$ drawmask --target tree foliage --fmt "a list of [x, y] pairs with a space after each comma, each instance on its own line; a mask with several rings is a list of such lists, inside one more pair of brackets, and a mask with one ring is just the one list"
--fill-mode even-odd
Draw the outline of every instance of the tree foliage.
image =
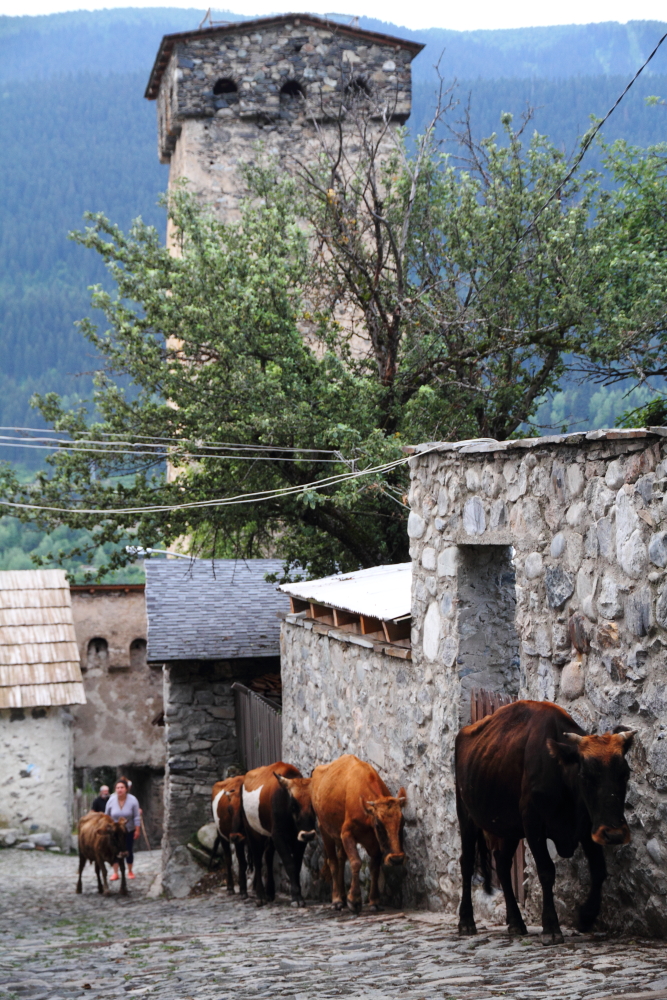
[[[406, 443], [525, 433], [545, 392], [556, 389], [569, 368], [591, 363], [607, 373], [634, 351], [660, 360], [665, 264], [661, 227], [655, 240], [649, 220], [665, 206], [667, 186], [655, 151], [644, 154], [620, 145], [609, 151], [610, 164], [622, 182], [617, 192], [604, 192], [595, 173], [580, 171], [571, 177], [564, 156], [546, 138], [503, 116], [502, 133], [477, 143], [467, 120], [458, 131], [454, 155], [436, 147], [434, 121], [412, 150], [361, 93], [321, 135], [320, 154], [283, 172], [268, 156], [247, 172], [249, 195], [239, 223], [223, 225], [181, 190], [169, 205], [178, 255], [163, 247], [156, 231], [138, 221], [126, 234], [100, 214], [74, 239], [101, 255], [117, 288], [113, 295], [97, 286], [92, 303], [106, 315], [107, 330], [85, 320], [81, 329], [106, 364], [96, 377], [96, 423], [83, 408], [71, 411], [54, 393], [38, 399], [43, 416], [73, 441], [28, 488], [5, 473], [5, 490], [26, 501], [69, 510], [38, 515], [45, 528], [60, 523], [91, 531], [96, 548], [132, 538], [139, 545], [171, 544], [186, 536], [195, 555], [279, 555], [294, 569], [312, 575], [407, 559], [405, 464], [349, 479], [352, 474], [399, 461]], [[183, 506], [232, 497], [243, 502], [202, 507]], [[108, 564], [113, 568], [127, 557], [117, 547]], [[327, 476], [341, 480], [317, 487]], [[123, 514], [84, 513], [121, 509]]]

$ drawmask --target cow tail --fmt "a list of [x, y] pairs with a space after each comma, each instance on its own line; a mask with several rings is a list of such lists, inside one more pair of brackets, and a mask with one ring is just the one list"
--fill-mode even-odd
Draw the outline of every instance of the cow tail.
[[483, 830], [478, 830], [477, 845], [478, 860], [480, 873], [482, 875], [484, 892], [488, 895], [492, 895], [492, 876], [491, 853]]

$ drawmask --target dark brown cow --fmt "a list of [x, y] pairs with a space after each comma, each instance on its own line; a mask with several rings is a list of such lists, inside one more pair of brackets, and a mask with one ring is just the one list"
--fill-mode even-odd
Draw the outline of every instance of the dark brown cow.
[[346, 755], [329, 764], [316, 767], [311, 779], [311, 796], [325, 848], [333, 881], [332, 900], [335, 910], [344, 907], [345, 893], [344, 877], [346, 856], [350, 863], [352, 879], [347, 901], [350, 908], [357, 913], [361, 910], [361, 896], [359, 875], [361, 861], [356, 844], [361, 844], [369, 855], [371, 878], [369, 901], [370, 909], [379, 909], [379, 873], [382, 862], [388, 865], [402, 865], [405, 858], [403, 847], [403, 810], [406, 800], [406, 792], [402, 787], [396, 797], [392, 797], [387, 787], [372, 766], [353, 755]]
[[245, 834], [243, 829], [242, 806], [241, 796], [244, 776], [236, 776], [212, 785], [212, 807], [213, 817], [216, 827], [216, 837], [211, 857], [211, 865], [216, 854], [218, 846], [222, 847], [226, 865], [227, 891], [234, 895], [234, 884], [231, 847], [233, 843], [239, 867], [239, 890], [242, 897], [247, 899], [247, 883], [246, 874], [247, 866], [245, 850]]
[[561, 943], [563, 939], [553, 901], [555, 870], [546, 841], [551, 839], [562, 857], [572, 857], [579, 842], [588, 860], [591, 877], [590, 893], [579, 911], [579, 928], [588, 931], [599, 914], [602, 884], [606, 876], [603, 846], [629, 843], [630, 833], [623, 813], [629, 769], [625, 756], [632, 744], [633, 730], [587, 736], [566, 711], [551, 702], [518, 701], [463, 729], [457, 734], [455, 759], [457, 807], [461, 837], [462, 900], [460, 910], [459, 933], [476, 934], [470, 887], [478, 849], [488, 886], [490, 847], [505, 897], [510, 936], [527, 933], [511, 885], [511, 863], [520, 839], [525, 837], [532, 852], [543, 891], [542, 939], [545, 944]]
[[[95, 865], [99, 893], [109, 894], [105, 863], [112, 864], [119, 862], [121, 874], [121, 882], [120, 895], [127, 895], [124, 859], [127, 855], [126, 844], [126, 820], [122, 817], [117, 823], [109, 815], [91, 811], [79, 819], [78, 832], [79, 871], [76, 893], [82, 893], [82, 873], [87, 861]], [[100, 878], [101, 871], [104, 887]]]
[[[296, 767], [282, 762], [252, 770], [244, 776], [242, 796], [245, 828], [254, 868], [253, 885], [259, 906], [275, 898], [273, 867], [274, 849], [278, 852], [290, 881], [292, 904], [301, 907], [305, 905], [300, 889], [300, 873], [306, 845], [316, 837], [316, 822], [310, 799], [310, 779], [305, 779]], [[266, 886], [262, 881], [262, 858], [266, 861]]]

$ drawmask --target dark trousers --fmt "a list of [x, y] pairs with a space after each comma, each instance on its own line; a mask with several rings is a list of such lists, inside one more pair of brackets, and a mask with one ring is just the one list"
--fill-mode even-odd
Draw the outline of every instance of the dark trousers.
[[133, 849], [134, 839], [134, 830], [132, 831], [126, 831], [126, 849], [128, 853], [125, 859], [126, 863], [132, 864], [134, 859]]

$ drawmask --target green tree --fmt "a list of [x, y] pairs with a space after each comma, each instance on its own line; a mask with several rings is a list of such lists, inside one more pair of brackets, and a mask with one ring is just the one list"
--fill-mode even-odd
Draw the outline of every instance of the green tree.
[[[157, 231], [137, 222], [127, 235], [99, 214], [75, 240], [101, 254], [118, 289], [113, 296], [97, 287], [92, 302], [106, 314], [108, 329], [101, 332], [88, 320], [81, 327], [107, 365], [96, 377], [96, 422], [51, 394], [38, 400], [43, 416], [74, 443], [50, 459], [50, 469], [25, 488], [5, 471], [4, 490], [20, 500], [69, 510], [37, 515], [45, 529], [64, 521], [71, 529], [88, 529], [98, 552], [114, 549], [108, 563], [114, 569], [127, 557], [120, 545], [130, 536], [140, 545], [170, 544], [186, 535], [195, 555], [277, 555], [309, 575], [407, 559], [405, 465], [321, 485], [323, 480], [401, 461], [404, 443], [523, 433], [544, 393], [557, 387], [572, 357], [605, 359], [604, 351], [627, 336], [627, 322], [617, 318], [613, 340], [600, 335], [601, 324], [613, 318], [608, 268], [619, 243], [630, 241], [628, 217], [590, 171], [570, 174], [562, 154], [537, 133], [528, 142], [505, 114], [502, 135], [476, 144], [467, 123], [459, 135], [459, 161], [433, 147], [434, 122], [411, 153], [362, 92], [342, 113], [313, 162], [296, 162], [288, 174], [267, 159], [247, 174], [250, 196], [238, 224], [222, 225], [181, 191], [169, 204], [179, 256], [162, 247]], [[627, 318], [652, 314], [654, 303], [638, 280], [628, 297]], [[640, 193], [633, 208], [638, 219], [643, 209]], [[214, 505], [236, 495], [243, 503]], [[629, 158], [618, 149], [618, 170]], [[647, 253], [651, 233], [641, 231]]]

